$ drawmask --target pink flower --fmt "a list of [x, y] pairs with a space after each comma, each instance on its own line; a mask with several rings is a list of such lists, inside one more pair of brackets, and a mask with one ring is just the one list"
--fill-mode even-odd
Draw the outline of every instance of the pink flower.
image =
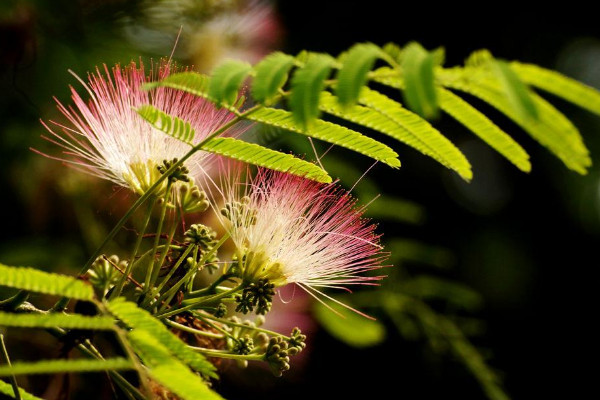
[[236, 246], [236, 258], [242, 261], [239, 266], [239, 275], [248, 281], [267, 279], [278, 287], [293, 282], [317, 299], [319, 295], [330, 298], [320, 290], [328, 288], [348, 290], [349, 285], [375, 285], [383, 276], [366, 276], [362, 273], [380, 268], [385, 255], [379, 243], [380, 235], [375, 233], [376, 226], [362, 216], [364, 210], [356, 207], [356, 201], [344, 190], [333, 184], [327, 185], [284, 173], [260, 169], [251, 183], [230, 185], [225, 194], [225, 206], [220, 217]]
[[[51, 121], [59, 130], [55, 131], [42, 121], [53, 137], [45, 138], [64, 149], [64, 156], [52, 157], [70, 164], [92, 175], [103, 178], [142, 194], [161, 176], [157, 168], [165, 160], [180, 158], [190, 150], [190, 146], [155, 129], [135, 112], [135, 108], [145, 104], [150, 104], [167, 113], [188, 121], [196, 131], [194, 143], [198, 143], [235, 116], [225, 109], [217, 110], [214, 105], [206, 100], [174, 89], [162, 88], [146, 91], [141, 87], [144, 83], [168, 76], [172, 68], [169, 63], [161, 62], [148, 77], [142, 63], [138, 66], [133, 61], [123, 69], [119, 64], [112, 68], [112, 73], [105, 64], [103, 73], [97, 68], [95, 74], [88, 74], [88, 84], [75, 75], [91, 97], [87, 102], [71, 87], [74, 108], [65, 106], [57, 100], [59, 110], [68, 120], [70, 124], [66, 125]], [[214, 157], [210, 153], [199, 152], [186, 164], [192, 174], [206, 170]]]

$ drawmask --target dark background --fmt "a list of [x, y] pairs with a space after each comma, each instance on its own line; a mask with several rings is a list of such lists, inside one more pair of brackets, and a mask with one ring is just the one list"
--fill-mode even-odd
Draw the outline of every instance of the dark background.
[[[449, 277], [466, 283], [483, 295], [486, 307], [477, 315], [487, 323], [486, 333], [474, 341], [489, 354], [489, 363], [503, 374], [506, 391], [516, 399], [594, 395], [593, 378], [597, 353], [596, 331], [593, 327], [600, 220], [600, 174], [594, 165], [586, 177], [569, 171], [556, 158], [501, 116], [484, 105], [480, 106], [525, 147], [531, 156], [533, 169], [529, 175], [520, 172], [451, 120], [443, 118], [435, 125], [461, 147], [473, 164], [475, 178], [471, 184], [465, 184], [431, 160], [405, 147], [394, 145], [404, 165], [399, 172], [376, 166], [370, 176], [380, 182], [383, 194], [403, 196], [426, 207], [427, 221], [418, 227], [392, 223], [381, 224], [386, 235], [399, 235], [448, 248], [456, 255], [456, 267]], [[0, 262], [18, 261], [41, 268], [49, 262], [44, 257], [51, 249], [74, 253], [72, 259], [84, 259], [86, 250], [74, 224], [76, 214], [43, 176], [49, 160], [39, 160], [27, 148], [39, 145], [39, 118], [52, 112], [51, 95], [66, 98], [66, 85], [74, 80], [65, 72], [68, 67], [81, 73], [102, 62], [127, 61], [136, 53], [119, 45], [119, 34], [114, 31], [114, 18], [135, 9], [136, 1], [125, 5], [118, 1], [21, 2], [34, 10], [22, 18], [0, 24], [1, 73], [0, 120], [0, 181], [1, 195]], [[337, 54], [356, 42], [371, 41], [377, 43], [419, 41], [427, 48], [446, 47], [446, 66], [460, 63], [474, 49], [489, 48], [496, 57], [520, 60], [555, 69], [595, 86], [600, 84], [600, 26], [594, 13], [570, 3], [548, 13], [523, 11], [523, 4], [487, 3], [465, 9], [455, 5], [440, 8], [432, 3], [406, 4], [402, 2], [331, 2], [326, 1], [280, 1], [277, 6], [285, 33], [283, 50], [293, 53], [306, 49]], [[423, 343], [407, 342], [392, 333], [385, 344], [368, 350], [354, 350], [321, 331], [315, 333], [307, 364], [300, 372], [278, 380], [261, 371], [249, 371], [251, 385], [246, 385], [234, 374], [224, 376], [217, 386], [226, 398], [303, 398], [328, 395], [337, 398], [358, 398], [365, 395], [413, 398], [484, 398], [476, 380], [452, 357], [435, 358]], [[580, 129], [596, 165], [600, 161], [599, 118], [548, 96]], [[23, 255], [14, 249], [33, 247], [49, 251]], [[370, 162], [353, 157], [359, 168], [367, 169]], [[99, 216], [113, 215], [98, 208], [94, 211]]]

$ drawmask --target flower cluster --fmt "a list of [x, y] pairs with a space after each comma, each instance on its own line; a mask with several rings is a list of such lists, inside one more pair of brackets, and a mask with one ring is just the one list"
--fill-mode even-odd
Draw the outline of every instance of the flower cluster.
[[[193, 343], [215, 343], [226, 348], [192, 347], [208, 356], [236, 359], [241, 366], [249, 360], [266, 361], [277, 376], [290, 368], [290, 359], [305, 347], [305, 336], [296, 328], [289, 337], [259, 328], [264, 314], [269, 312], [278, 287], [294, 283], [321, 302], [323, 297], [336, 301], [325, 293], [326, 289], [348, 289], [354, 285], [376, 285], [382, 277], [368, 272], [381, 268], [384, 257], [375, 225], [363, 217], [364, 209], [356, 206], [356, 200], [336, 184], [323, 184], [290, 174], [259, 168], [255, 174], [244, 174], [239, 164], [226, 162], [213, 155], [198, 151], [188, 158], [186, 164], [179, 162], [190, 150], [190, 146], [154, 128], [140, 117], [135, 110], [146, 103], [189, 122], [196, 132], [195, 141], [199, 142], [217, 131], [234, 117], [230, 111], [219, 109], [204, 99], [172, 89], [161, 88], [145, 91], [143, 87], [146, 82], [169, 75], [172, 68], [169, 63], [161, 63], [152, 76], [147, 76], [142, 65], [131, 64], [124, 68], [119, 66], [89, 75], [89, 83], [81, 82], [90, 95], [87, 102], [72, 88], [73, 108], [57, 103], [70, 125], [52, 122], [59, 132], [44, 124], [53, 136], [48, 139], [65, 149], [65, 155], [56, 158], [143, 195], [163, 177], [164, 187], [155, 189], [160, 198], [149, 206], [144, 224], [129, 259], [99, 258], [88, 275], [104, 298], [126, 297], [171, 326], [204, 339]], [[176, 236], [180, 220], [165, 218], [168, 209], [176, 209], [178, 217], [212, 210], [226, 233], [220, 238], [206, 217], [181, 230], [182, 236]], [[155, 203], [161, 210], [156, 234], [145, 235]], [[209, 284], [199, 287], [196, 276], [205, 270], [214, 273], [220, 269], [220, 273]], [[257, 322], [241, 322], [229, 313], [258, 314]], [[234, 250], [231, 258], [218, 252], [225, 242], [233, 243]], [[140, 257], [144, 237], [152, 237], [152, 247]], [[132, 272], [145, 275], [144, 280], [135, 281]], [[220, 167], [207, 174], [211, 163]]]
[[[189, 151], [189, 145], [162, 133], [143, 120], [135, 109], [148, 103], [167, 113], [188, 121], [196, 132], [194, 141], [198, 143], [234, 117], [232, 113], [224, 109], [218, 109], [209, 101], [184, 92], [168, 88], [159, 88], [148, 91], [142, 87], [145, 83], [168, 76], [175, 69], [171, 64], [163, 61], [147, 75], [143, 65], [132, 62], [124, 68], [117, 64], [111, 72], [105, 64], [103, 71], [96, 69], [96, 74], [89, 74], [87, 83], [75, 75], [90, 96], [87, 102], [71, 86], [72, 98], [75, 108], [65, 106], [57, 100], [58, 109], [69, 121], [70, 127], [53, 121], [54, 128], [47, 124], [43, 123], [53, 136], [46, 138], [64, 149], [64, 156], [48, 156], [70, 164], [88, 173], [109, 180], [142, 195], [160, 176], [164, 162], [180, 158]], [[214, 159], [210, 153], [198, 152], [188, 163], [191, 175], [195, 176], [207, 170]]]

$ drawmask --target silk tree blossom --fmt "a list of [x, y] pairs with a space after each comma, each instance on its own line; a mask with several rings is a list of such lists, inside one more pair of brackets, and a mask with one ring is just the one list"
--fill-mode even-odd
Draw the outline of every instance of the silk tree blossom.
[[364, 209], [356, 207], [356, 200], [335, 184], [326, 185], [285, 173], [260, 170], [255, 178], [248, 184], [231, 183], [225, 191], [225, 206], [221, 211], [220, 218], [235, 244], [238, 262], [238, 273], [242, 279], [252, 283], [265, 278], [277, 287], [293, 282], [313, 296], [320, 295], [331, 298], [320, 291], [325, 288], [344, 289], [353, 285], [375, 285], [383, 276], [366, 276], [362, 273], [380, 268], [385, 255], [379, 243], [380, 235], [375, 233], [376, 226], [362, 216]]
[[[159, 109], [189, 122], [196, 132], [194, 143], [198, 143], [234, 117], [232, 113], [224, 109], [219, 110], [209, 101], [181, 91], [167, 88], [160, 88], [149, 91], [143, 90], [142, 84], [166, 77], [174, 68], [168, 63], [163, 61], [147, 76], [143, 63], [137, 64], [133, 61], [124, 68], [117, 65], [110, 70], [105, 64], [102, 72], [98, 67], [95, 73], [89, 74], [87, 83], [74, 74], [89, 94], [89, 100], [85, 101], [72, 86], [71, 93], [74, 106], [66, 106], [56, 99], [59, 111], [66, 117], [70, 124], [66, 125], [51, 121], [52, 126], [42, 122], [53, 136], [45, 138], [65, 149], [62, 156], [47, 156], [65, 162], [92, 175], [103, 178], [142, 194], [161, 176], [158, 168], [164, 161], [182, 157], [191, 149], [189, 145], [169, 136], [153, 127], [136, 113], [135, 108], [148, 103]], [[186, 163], [192, 174], [197, 175], [208, 168], [215, 156], [200, 150]]]

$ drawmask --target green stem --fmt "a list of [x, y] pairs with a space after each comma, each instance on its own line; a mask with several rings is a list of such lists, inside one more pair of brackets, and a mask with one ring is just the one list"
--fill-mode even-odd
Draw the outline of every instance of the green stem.
[[[176, 263], [171, 269], [160, 284], [157, 287], [156, 292], [159, 293], [167, 283], [174, 273], [187, 258], [189, 254], [195, 246], [193, 245], [188, 246], [184, 252], [179, 258]], [[149, 305], [152, 300], [152, 296], [148, 296], [146, 300], [145, 299], [141, 306], [143, 308]], [[165, 294], [160, 296], [157, 301], [159, 303], [164, 300], [165, 295], [170, 292], [167, 291]]]
[[[162, 312], [170, 303], [173, 297], [176, 293], [183, 279], [180, 279], [177, 283], [170, 288], [158, 298], [157, 303], [163, 303], [159, 311]], [[193, 259], [194, 260], [196, 259], [198, 247], [195, 245], [190, 245], [183, 254], [180, 258], [175, 266], [169, 273], [165, 278], [161, 284], [158, 291], [160, 294], [160, 290], [166, 284], [180, 264], [185, 261], [189, 254], [192, 248], [194, 252]], [[197, 266], [196, 262], [190, 267], [190, 271], [186, 272], [184, 279], [188, 274], [189, 272], [195, 270]]]
[[[272, 336], [280, 336], [287, 340], [291, 339], [290, 337], [283, 335], [277, 332], [272, 331], [258, 327], [243, 324], [215, 317], [209, 314], [205, 314], [207, 315], [202, 315], [201, 319], [208, 319], [224, 324], [231, 326], [234, 326], [242, 328], [250, 329], [268, 334]], [[194, 314], [200, 318], [199, 313]]]
[[[167, 185], [165, 194], [158, 223], [156, 235], [154, 239], [151, 261], [147, 271], [146, 272], [146, 276], [144, 284], [144, 290], [147, 294], [150, 290], [150, 287], [153, 286], [158, 276], [160, 270], [161, 264], [156, 265], [156, 254], [159, 244], [167, 208], [172, 185], [171, 179], [169, 180]], [[163, 252], [166, 253], [167, 251]]]
[[239, 339], [235, 337], [232, 333], [216, 325], [210, 321], [204, 318], [198, 313], [196, 313], [192, 314], [214, 329], [233, 340], [234, 341], [239, 341]]
[[[165, 246], [169, 249], [171, 249], [171, 244], [177, 228], [179, 218], [180, 218], [181, 214], [180, 207], [176, 207], [176, 214], [173, 222], [170, 229]], [[159, 261], [159, 266], [162, 266], [167, 256], [168, 252], [169, 251], [166, 251], [161, 253], [161, 257]]]
[[23, 290], [19, 290], [15, 295], [11, 297], [0, 302], [0, 309], [13, 310], [17, 308], [27, 300], [29, 296], [29, 292]]
[[[9, 356], [4, 340], [4, 335], [0, 333], [0, 342], [1, 352], [5, 361], [10, 368], [11, 364]], [[13, 390], [14, 394], [14, 398], [18, 400], [21, 400], [21, 397], [17, 381], [13, 373], [11, 376], [10, 374], [10, 380]]]
[[217, 334], [210, 332], [203, 331], [186, 326], [175, 322], [168, 319], [165, 319], [163, 322], [172, 327], [190, 333], [204, 336], [219, 339], [223, 339], [225, 335], [221, 334]]
[[[109, 370], [108, 373], [111, 377], [121, 388], [123, 390], [133, 395], [135, 399], [142, 400], [147, 400], [147, 397], [143, 395], [140, 391], [116, 371]], [[76, 346], [81, 352], [88, 356], [92, 358], [101, 359], [102, 357], [95, 354], [95, 352], [89, 349], [82, 344]]]
[[224, 274], [216, 280], [209, 286], [203, 289], [198, 289], [200, 290], [188, 292], [186, 297], [189, 299], [192, 298], [200, 297], [205, 294], [215, 293], [218, 285], [236, 276], [233, 274], [228, 273]]
[[229, 296], [238, 292], [243, 289], [244, 285], [240, 285], [235, 287], [228, 291], [210, 297], [202, 298], [192, 303], [180, 308], [172, 310], [168, 312], [156, 315], [155, 317], [161, 319], [167, 318], [185, 311], [193, 309], [203, 304], [212, 303], [221, 299]]
[[[197, 272], [197, 268], [195, 267], [189, 270], [185, 275], [164, 294], [159, 297], [159, 301], [168, 299], [165, 301], [165, 305], [170, 303], [169, 296], [173, 296], [181, 286], [183, 284], [193, 276]], [[197, 265], [203, 266], [206, 261], [218, 250], [229, 237], [229, 233], [226, 233], [213, 248], [209, 251], [203, 254], [200, 260]]]
[[[116, 235], [133, 214], [155, 191], [170, 175], [194, 154], [201, 149], [207, 143], [243, 119], [248, 115], [262, 107], [258, 105], [248, 109], [242, 113], [237, 113], [236, 117], [208, 136], [189, 151], [154, 182], [154, 184], [141, 196], [138, 199], [118, 222], [115, 226], [105, 238], [104, 240], [88, 260], [79, 273], [80, 276], [85, 274], [89, 269], [95, 260], [101, 253], [104, 248]], [[62, 297], [52, 309], [55, 310], [64, 309], [68, 303], [69, 299]]]
[[125, 282], [126, 282], [127, 278], [131, 273], [133, 269], [134, 262], [138, 252], [144, 235], [148, 225], [151, 218], [153, 208], [154, 204], [151, 202], [148, 207], [146, 213], [142, 227], [139, 233], [134, 246], [130, 260], [126, 268], [125, 272], [120, 278], [117, 284], [110, 297], [111, 300], [120, 296]]
[[201, 353], [205, 355], [210, 357], [214, 357], [232, 359], [240, 360], [259, 361], [264, 360], [265, 354], [258, 354], [256, 355], [252, 354], [246, 355], [234, 354], [227, 351], [210, 349], [202, 348], [200, 347], [188, 346], [188, 348]]

